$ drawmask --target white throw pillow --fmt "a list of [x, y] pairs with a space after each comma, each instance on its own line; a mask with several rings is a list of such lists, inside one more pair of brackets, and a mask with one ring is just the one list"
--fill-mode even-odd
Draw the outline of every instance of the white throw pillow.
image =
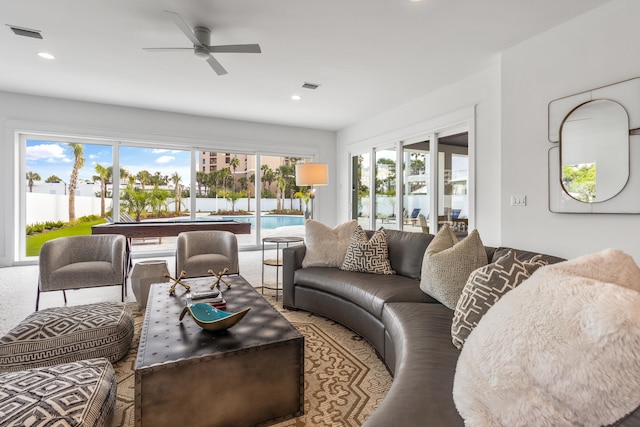
[[350, 239], [358, 225], [356, 220], [349, 221], [332, 228], [316, 220], [311, 219], [306, 221], [305, 226], [305, 237], [306, 253], [302, 263], [302, 268], [313, 267], [340, 267], [343, 263]]
[[469, 336], [458, 359], [453, 391], [456, 407], [467, 425], [494, 425], [517, 426], [544, 425], [573, 425], [596, 426], [612, 424], [640, 406], [640, 269], [630, 256], [614, 249], [541, 268], [519, 286], [505, 294], [482, 318]]

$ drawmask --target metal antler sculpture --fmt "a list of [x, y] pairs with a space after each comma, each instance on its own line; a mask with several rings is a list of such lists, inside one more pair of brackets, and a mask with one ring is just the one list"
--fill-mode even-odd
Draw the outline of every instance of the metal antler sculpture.
[[229, 289], [231, 286], [231, 284], [224, 280], [222, 276], [228, 272], [229, 270], [228, 268], [224, 268], [224, 270], [218, 273], [217, 273], [211, 269], [208, 270], [208, 273], [211, 274], [216, 277], [217, 280], [210, 286], [210, 289], [214, 289], [215, 287], [219, 285], [220, 281], [222, 281]]
[[181, 285], [188, 291], [190, 290], [190, 286], [181, 281], [185, 276], [186, 275], [186, 271], [182, 270], [178, 278], [175, 278], [171, 276], [167, 273], [164, 274], [164, 277], [174, 281], [172, 285], [169, 290], [169, 295], [174, 295], [176, 286], [179, 284]]

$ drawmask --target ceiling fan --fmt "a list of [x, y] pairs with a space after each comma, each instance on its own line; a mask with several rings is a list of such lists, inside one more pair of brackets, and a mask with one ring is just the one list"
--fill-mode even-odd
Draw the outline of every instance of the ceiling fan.
[[227, 74], [226, 69], [214, 58], [213, 53], [262, 53], [259, 44], [220, 45], [216, 46], [210, 46], [210, 40], [211, 32], [209, 28], [198, 26], [192, 30], [177, 13], [166, 11], [171, 16], [174, 22], [193, 44], [193, 48], [144, 48], [145, 51], [154, 52], [179, 51], [185, 51], [192, 50], [196, 57], [206, 60], [213, 70], [219, 75]]

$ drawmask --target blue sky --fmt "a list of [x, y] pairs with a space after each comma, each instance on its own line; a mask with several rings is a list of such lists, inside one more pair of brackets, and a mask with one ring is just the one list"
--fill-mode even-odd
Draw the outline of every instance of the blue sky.
[[[184, 185], [188, 185], [190, 177], [190, 151], [134, 147], [120, 147], [120, 166], [135, 174], [142, 170], [147, 170], [152, 174], [158, 171], [165, 175], [171, 176], [174, 172], [178, 172]], [[26, 147], [26, 171], [39, 173], [43, 181], [54, 174], [64, 181], [68, 182], [73, 165], [74, 158], [72, 149], [66, 143], [37, 140], [27, 140]], [[107, 167], [112, 165], [112, 146], [108, 145], [84, 144], [83, 149], [85, 160], [84, 166], [80, 171], [80, 180], [91, 180], [95, 174], [95, 165], [99, 163]]]

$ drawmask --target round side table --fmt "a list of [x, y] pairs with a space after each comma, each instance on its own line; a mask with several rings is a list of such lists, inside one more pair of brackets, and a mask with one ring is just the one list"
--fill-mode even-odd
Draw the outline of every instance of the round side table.
[[[279, 270], [282, 265], [282, 258], [280, 255], [280, 245], [287, 245], [283, 247], [289, 247], [289, 244], [294, 243], [303, 242], [305, 238], [299, 237], [266, 237], [262, 239], [262, 292], [264, 295], [264, 288], [271, 289], [276, 291], [276, 301], [278, 301], [279, 285]], [[264, 265], [276, 267], [276, 281], [275, 288], [265, 286], [264, 279]], [[265, 243], [276, 243], [276, 259], [265, 259]]]

